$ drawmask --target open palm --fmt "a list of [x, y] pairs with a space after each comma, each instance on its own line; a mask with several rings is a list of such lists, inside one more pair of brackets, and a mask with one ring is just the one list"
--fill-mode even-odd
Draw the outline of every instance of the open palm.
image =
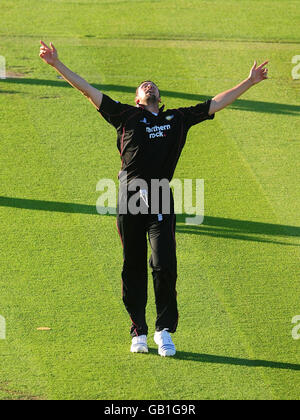
[[50, 48], [42, 41], [40, 41], [41, 46], [40, 49], [40, 53], [39, 55], [41, 59], [45, 62], [50, 65], [54, 65], [55, 63], [58, 59], [58, 55], [57, 51], [52, 43], [50, 43]]
[[259, 66], [257, 68], [257, 62], [255, 61], [253, 66], [251, 69], [249, 77], [253, 84], [256, 84], [268, 78], [268, 69], [264, 67], [268, 64], [268, 61], [266, 61]]

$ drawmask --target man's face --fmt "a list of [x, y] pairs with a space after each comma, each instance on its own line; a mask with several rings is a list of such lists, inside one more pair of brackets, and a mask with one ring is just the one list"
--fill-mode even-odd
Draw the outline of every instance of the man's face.
[[153, 82], [149, 81], [145, 82], [143, 82], [139, 87], [137, 92], [136, 101], [137, 104], [148, 105], [152, 103], [159, 103], [161, 102], [160, 95], [159, 91], [157, 87]]

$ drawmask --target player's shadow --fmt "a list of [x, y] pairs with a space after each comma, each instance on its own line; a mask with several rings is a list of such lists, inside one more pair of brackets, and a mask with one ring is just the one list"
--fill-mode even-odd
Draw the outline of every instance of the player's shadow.
[[[177, 222], [176, 232], [184, 234], [200, 235], [209, 236], [215, 238], [222, 238], [242, 240], [293, 246], [300, 246], [300, 244], [296, 244], [289, 242], [284, 242], [283, 239], [294, 237], [300, 237], [300, 227], [257, 222], [210, 216], [205, 216], [202, 225], [190, 225], [186, 224], [187, 214], [176, 214]], [[99, 215], [95, 206], [91, 205], [39, 200], [25, 199], [0, 196], [0, 207], [6, 207], [39, 211], [91, 215], [100, 217], [115, 216], [115, 209], [111, 208], [109, 214]]]
[[[177, 351], [175, 356], [171, 359], [177, 360], [181, 360], [197, 362], [203, 363], [218, 364], [251, 367], [255, 368], [260, 367], [275, 369], [280, 369], [289, 370], [300, 371], [300, 365], [298, 364], [289, 363], [272, 361], [256, 359], [249, 359], [232, 357], [207, 354], [189, 352], [181, 351]], [[149, 348], [149, 353], [154, 355], [157, 354], [157, 349]]]
[[[251, 111], [263, 113], [269, 113], [296, 116], [300, 116], [300, 106], [296, 105], [278, 103], [257, 101], [241, 99], [237, 99], [230, 107], [236, 109], [244, 111]], [[15, 84], [32, 85], [65, 88], [71, 88], [71, 86], [66, 82], [62, 80], [33, 79], [29, 78], [8, 78], [0, 82], [8, 84]], [[161, 90], [161, 94], [162, 98], [166, 97], [197, 101], [202, 102], [213, 96], [166, 90]], [[109, 94], [115, 92], [132, 94], [134, 100], [135, 91], [136, 87], [134, 87], [123, 85], [101, 84], [93, 84], [92, 85], [103, 92], [109, 92]]]

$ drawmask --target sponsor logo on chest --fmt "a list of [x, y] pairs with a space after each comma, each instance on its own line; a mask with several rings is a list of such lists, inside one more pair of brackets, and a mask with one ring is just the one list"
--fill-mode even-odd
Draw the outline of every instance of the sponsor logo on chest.
[[171, 129], [171, 125], [169, 124], [165, 124], [167, 125], [162, 125], [160, 126], [156, 125], [152, 127], [146, 127], [146, 133], [148, 133], [149, 137], [149, 139], [154, 139], [164, 137], [166, 137], [166, 132]]

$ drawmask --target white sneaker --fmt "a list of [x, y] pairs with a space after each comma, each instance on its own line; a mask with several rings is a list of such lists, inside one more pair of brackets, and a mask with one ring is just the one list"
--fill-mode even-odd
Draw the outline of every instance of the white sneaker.
[[145, 335], [140, 335], [142, 336], [137, 336], [132, 338], [132, 343], [130, 351], [133, 353], [148, 353], [147, 338], [147, 336]]
[[170, 333], [165, 328], [163, 331], [155, 332], [154, 336], [154, 340], [157, 345], [158, 345], [158, 354], [164, 357], [169, 356], [174, 356], [176, 353], [176, 349], [171, 337]]

